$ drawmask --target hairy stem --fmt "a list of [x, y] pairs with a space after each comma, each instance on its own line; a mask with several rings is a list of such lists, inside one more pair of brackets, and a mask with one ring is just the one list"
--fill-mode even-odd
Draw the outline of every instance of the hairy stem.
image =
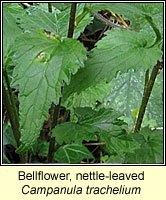
[[[52, 103], [51, 110], [51, 118], [52, 122], [51, 125], [51, 129], [53, 129], [58, 123], [59, 114], [60, 110], [62, 97], [60, 97], [59, 102], [60, 103], [56, 106], [53, 104]], [[74, 29], [74, 23], [75, 19], [76, 7], [77, 3], [72, 3], [71, 8], [70, 16], [69, 27], [68, 34], [68, 38], [72, 38], [73, 37]], [[52, 137], [50, 140], [49, 146], [48, 157], [48, 161], [49, 163], [53, 163], [54, 161], [54, 153], [59, 149], [60, 145], [57, 145], [55, 148], [55, 137]], [[63, 86], [61, 89], [61, 95], [63, 92]]]
[[135, 128], [135, 132], [139, 132], [141, 128], [141, 126], [145, 112], [149, 99], [150, 95], [151, 95], [152, 89], [154, 85], [155, 80], [157, 76], [158, 72], [160, 68], [163, 63], [159, 61], [158, 61], [156, 65], [153, 68], [151, 75], [150, 80], [148, 80], [149, 75], [149, 71], [147, 69], [146, 73], [145, 84], [144, 92], [141, 105], [139, 112], [138, 117]]
[[51, 14], [52, 12], [52, 4], [50, 3], [48, 3], [48, 10]]

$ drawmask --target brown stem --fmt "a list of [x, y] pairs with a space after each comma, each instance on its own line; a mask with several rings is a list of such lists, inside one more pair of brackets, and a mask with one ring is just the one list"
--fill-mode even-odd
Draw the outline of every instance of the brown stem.
[[147, 69], [145, 76], [145, 80], [144, 93], [143, 95], [145, 95], [146, 90], [147, 90], [149, 79], [149, 69]]
[[70, 16], [69, 26], [68, 33], [68, 38], [72, 38], [73, 37], [74, 29], [75, 16], [76, 12], [77, 3], [72, 3], [71, 7]]
[[[136, 124], [135, 128], [135, 132], [139, 132], [141, 128], [141, 126], [145, 112], [149, 99], [150, 95], [151, 95], [152, 89], [154, 85], [155, 80], [157, 76], [158, 72], [160, 68], [163, 63], [159, 61], [158, 61], [156, 65], [153, 68], [151, 75], [150, 80], [146, 83], [145, 84], [144, 92], [141, 105], [139, 112], [138, 118]], [[149, 72], [146, 72], [146, 77], [148, 73]], [[147, 77], [145, 81], [145, 82], [147, 81]]]

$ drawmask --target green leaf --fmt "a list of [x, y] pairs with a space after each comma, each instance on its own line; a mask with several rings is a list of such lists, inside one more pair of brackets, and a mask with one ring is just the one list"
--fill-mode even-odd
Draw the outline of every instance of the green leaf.
[[14, 81], [13, 85], [19, 85], [20, 115], [21, 135], [21, 141], [22, 145], [17, 152], [22, 152], [28, 149], [33, 143], [39, 135], [42, 126], [42, 122], [48, 118], [48, 110], [52, 102], [58, 104], [61, 93], [61, 87], [65, 83], [69, 84], [71, 75], [77, 72], [78, 68], [84, 66], [84, 61], [86, 58], [86, 51], [80, 42], [72, 39], [67, 38], [61, 41], [53, 37], [48, 37], [44, 31], [43, 32], [31, 34], [27, 33], [23, 34], [16, 43], [16, 53], [15, 58], [16, 66], [14, 70]]
[[134, 26], [136, 27], [137, 31], [145, 31], [149, 33], [150, 35], [154, 35], [155, 34], [152, 27], [150, 26], [149, 25], [146, 18], [145, 19], [145, 15], [152, 17], [153, 22], [157, 27], [160, 31], [162, 38], [163, 36], [163, 4], [161, 3], [154, 3], [146, 4], [144, 3], [141, 5], [138, 4], [137, 6], [141, 6], [140, 7], [144, 13], [143, 15], [140, 15], [140, 13], [136, 13], [135, 17], [135, 21]]
[[3, 8], [4, 8], [16, 19], [14, 20], [18, 20], [19, 22], [19, 20], [25, 12], [25, 9], [22, 7], [24, 6], [22, 6], [18, 3], [3, 3]]
[[[131, 135], [126, 132], [124, 128], [126, 124], [122, 121], [117, 119], [121, 116], [121, 114], [111, 109], [100, 109], [99, 111], [91, 110], [93, 109], [88, 107], [82, 108], [81, 107], [75, 109], [75, 113], [78, 119], [77, 123], [68, 122], [57, 126], [54, 128], [52, 137], [56, 137], [56, 139], [59, 144], [77, 142], [75, 143], [80, 143], [84, 140], [92, 140], [97, 139], [102, 142], [106, 142], [106, 152], [112, 154], [112, 152], [122, 155], [126, 152], [134, 152], [135, 149], [138, 149], [140, 145], [134, 140], [133, 139]], [[65, 152], [63, 151], [62, 155]]]
[[52, 133], [51, 137], [56, 137], [56, 142], [59, 144], [65, 143], [64, 142], [68, 144], [75, 143], [79, 144], [82, 143], [83, 140], [88, 141], [96, 140], [97, 139], [95, 135], [95, 133], [92, 127], [90, 126], [81, 126], [81, 125], [70, 122], [66, 122], [56, 126], [52, 131]]
[[148, 143], [151, 148], [152, 154], [154, 159], [156, 163], [163, 163], [163, 148], [164, 150], [163, 145], [163, 130], [155, 130], [152, 135], [151, 134], [148, 142]]
[[[52, 12], [56, 12], [57, 10], [61, 11], [65, 11], [67, 8], [71, 7], [71, 3], [51, 3], [52, 8]], [[48, 3], [40, 3], [35, 6], [45, 11], [48, 11]]]
[[[117, 111], [121, 111], [126, 117], [130, 119], [128, 123], [130, 128], [134, 127], [132, 116], [132, 112], [136, 107], [140, 107], [141, 102], [143, 94], [144, 87], [145, 81], [145, 71], [142, 69], [137, 72], [135, 72], [131, 70], [127, 73], [122, 74], [118, 74], [116, 78], [113, 79], [110, 83], [110, 91], [109, 95], [107, 95], [104, 101], [104, 107], [108, 108], [110, 107], [117, 110]], [[147, 106], [142, 126], [146, 126], [150, 123], [152, 128], [157, 127], [162, 127], [163, 125], [163, 99], [162, 95], [163, 91], [163, 73], [161, 72], [157, 77]], [[150, 120], [154, 120], [153, 127], [151, 122], [150, 121]]]
[[97, 43], [97, 47], [91, 52], [86, 63], [84, 69], [80, 69], [76, 75], [72, 77], [71, 84], [65, 87], [64, 92], [64, 96], [69, 96], [75, 92], [79, 93], [89, 87], [93, 86], [103, 80], [107, 79], [107, 81], [111, 81], [116, 75], [118, 71], [126, 72], [130, 69], [138, 70], [142, 68], [146, 69], [155, 65], [157, 61], [161, 59], [162, 51], [156, 45], [152, 48], [147, 48], [154, 42], [148, 36], [148, 35], [144, 33], [125, 30], [114, 29], [114, 30], [106, 32], [107, 37], [105, 37]]
[[89, 107], [81, 108], [81, 107], [75, 109], [75, 113], [78, 119], [78, 123], [69, 122], [63, 123], [55, 127], [52, 132], [52, 137], [56, 137], [56, 141], [60, 144], [67, 143], [67, 144], [76, 143], [78, 144], [83, 142], [83, 140], [88, 141], [93, 141], [99, 139], [98, 135], [106, 133], [104, 134], [108, 135], [111, 131], [111, 133], [113, 137], [119, 135], [123, 133], [123, 128], [125, 127], [125, 123], [117, 119], [121, 114], [112, 110], [113, 109], [100, 109], [99, 111], [91, 110], [93, 109]]
[[129, 152], [133, 153], [134, 151], [134, 150], [138, 149], [140, 145], [139, 144], [138, 142], [134, 141], [131, 135], [123, 130], [124, 131], [119, 132], [119, 135], [118, 133], [115, 128], [115, 130], [111, 130], [113, 131], [109, 133], [108, 132], [104, 132], [100, 133], [100, 141], [102, 142], [106, 142], [106, 144], [107, 152], [110, 154], [117, 152], [116, 153], [119, 155], [123, 156], [124, 153]]
[[157, 125], [152, 127], [163, 127], [163, 95], [163, 72], [160, 72], [160, 73], [157, 77], [155, 81], [154, 87], [153, 87], [151, 95], [147, 106], [146, 112], [147, 120], [149, 121], [153, 119], [156, 124]]
[[138, 31], [143, 32], [141, 31], [145, 32], [146, 31], [149, 35], [149, 37], [154, 37], [154, 45], [160, 42], [161, 41], [161, 37], [163, 37], [163, 4], [161, 3], [123, 3], [121, 4], [113, 3], [112, 8], [111, 6], [112, 11], [118, 12], [120, 14], [124, 14], [124, 16], [128, 17], [132, 25], [132, 27]]
[[20, 24], [23, 29], [26, 30], [32, 31], [44, 29], [47, 31], [52, 32], [58, 35], [59, 32], [56, 30], [58, 30], [57, 23], [57, 19], [55, 14], [54, 13], [50, 13], [47, 11], [45, 11], [36, 7], [30, 7], [25, 14], [21, 19], [21, 24]]
[[118, 155], [114, 156], [115, 155], [110, 156], [106, 155], [107, 156], [103, 156], [102, 159], [104, 163], [110, 163], [119, 164], [124, 162], [124, 158], [123, 160], [122, 156]]
[[75, 113], [78, 119], [79, 124], [85, 124], [92, 125], [98, 128], [105, 130], [110, 131], [112, 126], [116, 125], [116, 119], [123, 115], [119, 112], [116, 112], [116, 111], [110, 108], [111, 109], [105, 109], [103, 108], [98, 111], [92, 110], [92, 108], [88, 107], [82, 108], [80, 107], [75, 109]]
[[[121, 3], [117, 2], [119, 3], [87, 3], [87, 9], [89, 9], [89, 11], [93, 13], [104, 9], [110, 10], [118, 14], [120, 14], [127, 18], [134, 24], [136, 23], [136, 19], [139, 17], [143, 17], [146, 15], [148, 15], [154, 18], [154, 19], [158, 19], [156, 15], [160, 16], [159, 15], [160, 12], [162, 16], [163, 10], [163, 4], [161, 3], [125, 3]], [[159, 25], [159, 22], [158, 23]]]
[[[79, 94], [75, 93], [68, 97], [64, 94], [67, 94], [64, 92], [63, 94], [62, 105], [65, 107], [70, 110], [70, 117], [71, 121], [75, 122], [76, 121], [76, 117], [74, 113], [74, 108], [79, 107], [92, 107], [93, 109], [97, 106], [96, 101], [101, 102], [103, 102], [105, 95], [109, 93], [109, 84], [108, 84], [104, 81], [103, 81], [93, 86], [88, 88], [84, 91], [83, 91]], [[72, 88], [70, 88], [71, 90], [71, 94], [72, 92]]]
[[[83, 91], [79, 94], [75, 93], [71, 95], [71, 96], [67, 98], [67, 96], [63, 95], [63, 100], [62, 104], [69, 109], [75, 108], [78, 107], [90, 107], [95, 108], [96, 106], [96, 101], [102, 102], [105, 95], [109, 93], [109, 87], [111, 86], [104, 81], [96, 85], [88, 88], [84, 91]], [[71, 92], [72, 94], [72, 91]]]
[[[60, 12], [56, 10], [52, 13], [49, 13], [49, 12], [36, 7], [31, 7], [33, 8], [28, 9], [27, 13], [22, 17], [21, 22], [21, 27], [25, 30], [33, 31], [36, 30], [44, 29], [49, 32], [53, 32], [53, 33], [62, 37], [67, 37], [67, 35], [69, 24], [70, 12], [70, 8], [66, 9], [64, 12]], [[74, 31], [74, 37], [72, 38], [77, 38], [84, 29], [85, 27], [93, 18], [87, 13], [87, 14], [75, 28]], [[76, 16], [78, 16], [83, 10], [83, 6], [79, 6], [77, 9]]]
[[16, 22], [16, 18], [11, 14], [9, 9], [7, 8], [11, 5], [9, 4], [4, 3], [3, 6], [3, 55], [4, 63], [6, 62], [8, 55], [9, 54], [13, 44], [17, 36], [19, 36], [21, 33], [21, 31], [18, 26]]
[[65, 143], [71, 144], [69, 143], [80, 143], [84, 140], [88, 141], [97, 140], [96, 133], [100, 133], [99, 132], [104, 130], [111, 131], [112, 129], [116, 130], [116, 133], [122, 129], [118, 127], [122, 125], [120, 124], [116, 125], [116, 120], [121, 114], [116, 112], [111, 109], [106, 110], [102, 109], [98, 111], [92, 110], [93, 109], [89, 107], [81, 108], [81, 107], [75, 109], [75, 115], [76, 115], [78, 119], [78, 123], [68, 122], [57, 125], [52, 131], [52, 137], [56, 137], [56, 141], [60, 144]]
[[71, 3], [52, 3], [52, 6], [61, 11], [63, 11], [70, 7], [71, 7]]
[[144, 128], [138, 133], [140, 134], [134, 134], [133, 137], [137, 142], [141, 145], [139, 149], [135, 150], [135, 152], [133, 153], [128, 153], [126, 156], [126, 163], [130, 163], [134, 164], [136, 163], [149, 164], [156, 164], [163, 163], [163, 131], [159, 130], [155, 130], [153, 131], [148, 128]]
[[91, 108], [87, 107], [85, 108], [77, 108], [75, 109], [75, 113], [78, 119], [78, 123], [82, 126], [87, 125], [91, 126], [96, 134], [97, 134], [99, 141], [104, 142], [106, 142], [106, 147], [108, 152], [111, 153], [113, 151], [119, 154], [123, 154], [125, 152], [132, 152], [139, 147], [139, 144], [133, 140], [130, 134], [126, 133], [125, 129], [127, 125], [122, 121], [117, 119], [122, 115], [122, 114], [113, 110], [114, 109], [101, 109], [98, 111], [92, 110]]
[[106, 142], [106, 147], [108, 151], [109, 152], [113, 150], [117, 152], [129, 151], [133, 151], [133, 149], [137, 148], [138, 146], [139, 145], [135, 144], [129, 136], [126, 136], [126, 130], [125, 132], [126, 124], [122, 121], [117, 119], [122, 115], [122, 114], [113, 110], [114, 109], [101, 109], [98, 111], [93, 110], [90, 108], [75, 108], [75, 113], [78, 118], [78, 120], [79, 124], [84, 125], [89, 125], [93, 128], [96, 133], [100, 142]]
[[[110, 10], [117, 14], [123, 15], [123, 18], [127, 18], [130, 22], [130, 26], [135, 30], [142, 32], [146, 31], [149, 35], [155, 39], [155, 33], [157, 33], [156, 42], [154, 42], [154, 45], [158, 41], [160, 41], [160, 34], [161, 32], [161, 37], [163, 37], [163, 3], [87, 3], [86, 6], [87, 10], [92, 13], [98, 12], [100, 10]], [[146, 19], [149, 17], [150, 21]]]
[[89, 152], [87, 148], [82, 145], [74, 144], [70, 144], [72, 145], [66, 145], [58, 149], [56, 153], [55, 154], [54, 159], [61, 163], [79, 163], [84, 159], [92, 159], [94, 158], [92, 154]]
[[150, 25], [153, 29], [153, 31], [154, 31], [156, 35], [156, 39], [154, 43], [151, 47], [153, 47], [155, 45], [159, 44], [161, 41], [161, 37], [162, 39], [161, 34], [159, 30], [154, 23], [152, 19], [153, 18], [147, 15], [145, 15], [146, 20], [148, 21]]
[[105, 9], [110, 10], [118, 14], [122, 14], [125, 15], [125, 16], [130, 18], [133, 14], [140, 14], [140, 15], [144, 14], [144, 13], [141, 7], [142, 4], [140, 2], [138, 6], [137, 3], [87, 3], [87, 7], [91, 12], [95, 12]]

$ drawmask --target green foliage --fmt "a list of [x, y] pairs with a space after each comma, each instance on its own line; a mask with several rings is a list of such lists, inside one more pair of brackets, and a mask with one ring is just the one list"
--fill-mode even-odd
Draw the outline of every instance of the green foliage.
[[116, 75], [118, 71], [126, 72], [130, 69], [140, 70], [143, 66], [144, 70], [155, 65], [157, 60], [161, 60], [162, 53], [158, 46], [150, 47], [153, 43], [153, 41], [146, 33], [115, 29], [113, 30], [105, 32], [107, 36], [105, 37], [97, 43], [97, 47], [91, 51], [87, 61], [85, 64], [86, 67], [84, 69], [80, 69], [76, 75], [72, 77], [71, 84], [64, 89], [64, 95], [69, 96], [74, 92], [80, 93], [82, 91], [91, 86], [93, 86], [103, 79], [107, 79], [107, 81], [111, 81]]
[[32, 33], [34, 34], [27, 33], [23, 34], [21, 38], [15, 43], [16, 47], [16, 52], [15, 56], [16, 66], [14, 70], [14, 81], [13, 85], [19, 85], [20, 95], [19, 94], [20, 108], [20, 122], [22, 134], [21, 140], [22, 144], [18, 152], [26, 151], [33, 143], [39, 135], [44, 120], [46, 120], [48, 115], [48, 110], [52, 102], [58, 104], [61, 93], [61, 87], [63, 86], [63, 82], [69, 84], [71, 75], [77, 72], [78, 68], [84, 66], [83, 62], [86, 58], [85, 53], [86, 51], [83, 47], [79, 42], [72, 39], [68, 39], [60, 40], [55, 37], [51, 38], [43, 31], [42, 32]]
[[[98, 111], [93, 110], [89, 107], [82, 108], [80, 107], [75, 109], [75, 114], [78, 118], [78, 122], [77, 123], [67, 122], [56, 126], [52, 131], [53, 132], [52, 137], [56, 137], [56, 140], [59, 144], [68, 143], [70, 144], [74, 142], [76, 143], [80, 143], [84, 140], [88, 141], [93, 140], [97, 140], [96, 133], [98, 136], [98, 133], [106, 130], [111, 131], [115, 129], [118, 133], [118, 130], [121, 131], [120, 122], [119, 126], [115, 124], [119, 122], [117, 118], [122, 115], [121, 114], [116, 112], [111, 109], [102, 109]], [[124, 124], [122, 122], [122, 128]]]
[[127, 153], [128, 152], [132, 152], [132, 150], [139, 146], [133, 141], [131, 141], [131, 136], [126, 133], [124, 129], [126, 124], [116, 118], [121, 117], [121, 114], [111, 109], [101, 109], [98, 111], [93, 110], [89, 107], [81, 108], [81, 107], [75, 109], [75, 113], [78, 119], [78, 122], [76, 123], [67, 122], [57, 126], [53, 129], [53, 132], [52, 137], [56, 137], [56, 141], [60, 144], [66, 144], [64, 143], [70, 144], [74, 142], [74, 143], [79, 144], [83, 142], [85, 139], [85, 141], [94, 140], [99, 140], [107, 143], [106, 147], [110, 150], [111, 149], [115, 147], [116, 151], [120, 152], [118, 151], [124, 152], [126, 148]]
[[[110, 83], [110, 91], [109, 93], [104, 100], [104, 107], [110, 108], [108, 107], [110, 107], [120, 111], [124, 113], [125, 117], [129, 119], [128, 123], [130, 128], [134, 127], [134, 122], [132, 116], [132, 111], [133, 111], [138, 107], [140, 107], [141, 101], [143, 94], [145, 78], [145, 72], [143, 69], [136, 72], [130, 70], [128, 73], [120, 74], [118, 74], [116, 78], [113, 79]], [[149, 121], [153, 119], [153, 123], [151, 127], [162, 127], [163, 125], [163, 102], [162, 98], [163, 88], [163, 73], [161, 72], [158, 76], [151, 94], [150, 99], [147, 106], [146, 113], [142, 126], [146, 126], [152, 124]]]
[[[163, 4], [161, 3], [119, 3], [87, 3], [87, 9], [89, 9], [89, 11], [93, 13], [98, 11], [104, 9], [110, 10], [118, 14], [120, 14], [124, 16], [126, 18], [130, 19], [131, 22], [133, 27], [136, 25], [138, 25], [138, 22], [140, 22], [139, 24], [141, 27], [141, 29], [146, 30], [147, 27], [149, 30], [153, 30], [148, 28], [148, 24], [147, 21], [144, 21], [143, 24], [142, 24], [142, 20], [146, 19], [145, 18], [145, 15], [147, 15], [153, 18], [154, 21], [158, 28], [162, 28], [163, 24], [162, 22], [163, 14]], [[142, 25], [145, 25], [146, 27], [142, 28], [144, 27]]]
[[66, 122], [56, 126], [52, 131], [52, 137], [56, 137], [56, 141], [58, 144], [67, 143], [67, 144], [78, 143], [76, 144], [82, 143], [83, 140], [89, 141], [96, 140], [96, 136], [95, 138], [94, 130], [90, 127], [92, 126], [81, 126], [81, 125], [70, 122]]
[[87, 148], [82, 145], [76, 144], [69, 144], [64, 146], [60, 148], [59, 148], [55, 154], [54, 158], [61, 163], [79, 163], [85, 158], [90, 159], [94, 158], [92, 154], [87, 150]]
[[71, 121], [76, 121], [76, 117], [74, 113], [74, 108], [79, 107], [92, 107], [93, 109], [97, 106], [96, 101], [101, 102], [103, 102], [104, 98], [107, 95], [105, 94], [109, 94], [109, 90], [110, 84], [108, 84], [104, 81], [103, 81], [94, 86], [90, 87], [83, 91], [79, 94], [78, 93], [74, 93], [67, 98], [67, 97], [64, 92], [64, 95], [63, 93], [62, 105], [64, 106], [71, 111]]
[[113, 155], [111, 156], [106, 155], [102, 157], [102, 161], [105, 163], [109, 163], [120, 164], [124, 162], [124, 159], [120, 156], [115, 156]]
[[11, 49], [14, 42], [16, 38], [16, 37], [20, 35], [21, 31], [18, 26], [15, 14], [15, 13], [19, 14], [16, 12], [22, 8], [18, 7], [18, 9], [16, 5], [15, 9], [16, 8], [14, 11], [13, 4], [12, 5], [9, 3], [4, 3], [3, 6], [3, 55], [4, 63], [6, 63], [8, 58], [8, 54], [10, 54]]
[[110, 154], [115, 153], [119, 155], [123, 156], [123, 154], [127, 152], [131, 152], [131, 154], [135, 150], [139, 148], [139, 144], [133, 140], [131, 135], [123, 130], [119, 131], [119, 134], [118, 131], [115, 129], [113, 129], [112, 132], [105, 132], [101, 133], [100, 140], [100, 141], [105, 142], [106, 142], [106, 152]]
[[156, 81], [151, 94], [150, 99], [148, 103], [146, 112], [147, 116], [147, 120], [150, 121], [150, 120], [154, 120], [156, 124], [157, 125], [152, 127], [163, 127], [163, 72], [160, 72], [160, 73], [157, 77]]
[[[163, 163], [163, 131], [161, 130], [156, 130], [152, 131], [152, 130], [146, 127], [141, 130], [139, 134], [136, 133], [129, 136], [131, 142], [132, 141], [134, 145], [135, 143], [135, 148], [132, 149], [133, 152], [129, 152], [131, 146], [127, 148], [126, 149], [126, 154], [125, 152], [125, 148], [126, 142], [124, 144], [121, 140], [119, 144], [118, 146], [117, 144], [117, 149], [113, 149], [117, 152], [116, 153], [115, 155], [111, 155], [114, 152], [110, 153], [110, 155], [111, 156], [105, 155], [102, 160], [106, 163], [113, 163], [140, 164], [148, 164]], [[117, 150], [119, 146], [119, 153]]]
[[143, 163], [147, 164], [158, 163], [163, 163], [163, 131], [161, 130], [155, 130], [153, 131], [148, 128], [143, 128], [140, 132], [139, 134], [134, 134], [133, 136], [134, 140], [135, 140], [140, 144], [140, 148], [134, 151], [136, 152], [132, 153], [128, 153], [126, 156], [126, 160], [125, 158], [126, 163]]
[[107, 129], [111, 130], [111, 123], [112, 125], [114, 121], [122, 115], [121, 113], [117, 112], [114, 110], [110, 108], [111, 109], [105, 109], [103, 108], [97, 111], [93, 110], [89, 107], [85, 107], [85, 108], [80, 107], [75, 109], [75, 113], [78, 119], [78, 122], [81, 124], [87, 124], [92, 125], [99, 128], [108, 130]]
[[[71, 7], [71, 3], [51, 3], [53, 13], [54, 11], [55, 13], [58, 9], [59, 13], [60, 11], [64, 11], [70, 7]], [[46, 3], [40, 3], [36, 5], [38, 6], [37, 7], [45, 11], [48, 11], [48, 4]]]
[[[52, 3], [52, 6], [56, 8], [54, 9], [57, 9], [61, 11], [63, 11], [70, 7], [71, 5], [71, 3]], [[44, 4], [44, 3], [43, 2], [43, 4]]]
[[23, 8], [23, 6], [22, 6], [18, 3], [3, 3], [3, 6], [4, 10], [5, 10], [12, 15], [13, 19], [14, 17], [17, 22], [18, 22], [21, 17], [22, 17], [25, 12]]
[[[55, 9], [53, 13], [49, 13], [48, 10], [44, 9], [44, 11], [42, 8], [32, 7], [33, 8], [29, 8], [27, 12], [21, 19], [20, 26], [25, 30], [33, 31], [36, 30], [44, 29], [49, 32], [53, 32], [53, 33], [62, 37], [67, 37], [67, 33], [69, 24], [70, 8], [65, 9], [65, 11], [60, 11], [56, 10]], [[84, 29], [87, 24], [90, 23], [93, 18], [87, 13], [87, 14], [80, 22], [75, 28], [74, 33], [74, 38], [77, 38]], [[82, 11], [83, 13], [83, 6], [79, 6], [77, 9], [76, 17], [77, 15], [78, 17]]]

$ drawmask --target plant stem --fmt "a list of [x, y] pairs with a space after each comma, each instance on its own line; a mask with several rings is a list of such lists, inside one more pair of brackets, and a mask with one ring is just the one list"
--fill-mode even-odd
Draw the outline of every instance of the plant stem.
[[99, 20], [106, 24], [107, 25], [113, 27], [117, 27], [118, 28], [131, 30], [131, 28], [129, 26], [125, 27], [122, 26], [118, 24], [115, 24], [101, 15], [100, 13], [95, 13], [94, 16], [95, 17]]
[[15, 139], [17, 144], [17, 147], [20, 146], [20, 140], [19, 140], [21, 135], [19, 129], [19, 124], [18, 126], [19, 122], [17, 121], [17, 117], [15, 116], [16, 114], [12, 105], [10, 101], [10, 99], [8, 93], [5, 88], [3, 83], [3, 104], [5, 105], [7, 112], [7, 113], [9, 117], [10, 121], [14, 136]]
[[[4, 70], [3, 73], [3, 75], [6, 81], [8, 89], [8, 92], [5, 88], [4, 83], [3, 86], [3, 104], [5, 105], [7, 112], [11, 125], [14, 137], [16, 141], [18, 148], [21, 145], [20, 140], [21, 134], [19, 128], [19, 118], [16, 106], [14, 100], [13, 94], [12, 93], [12, 89], [11, 89], [8, 77], [6, 70]], [[20, 157], [21, 163], [26, 163], [27, 161], [25, 155], [25, 153], [19, 155]]]
[[146, 70], [145, 78], [145, 82], [144, 91], [144, 96], [147, 89], [149, 80], [149, 69]]
[[[52, 120], [51, 125], [51, 129], [53, 129], [58, 123], [59, 113], [61, 102], [61, 98], [59, 99], [59, 103], [56, 107], [52, 102], [51, 111], [51, 122]], [[55, 148], [55, 137], [52, 137], [50, 140], [48, 155], [48, 162], [51, 163], [53, 162], [54, 158], [54, 154], [56, 149]]]
[[[58, 123], [59, 114], [60, 110], [62, 97], [60, 97], [59, 102], [60, 103], [56, 106], [53, 104], [52, 103], [51, 110], [51, 118], [52, 122], [51, 125], [51, 129], [53, 129]], [[76, 7], [77, 3], [72, 3], [71, 8], [70, 16], [69, 27], [68, 34], [68, 38], [72, 38], [73, 37], [74, 29], [74, 23], [75, 19]], [[55, 137], [52, 137], [50, 140], [49, 146], [48, 157], [48, 161], [49, 163], [53, 163], [54, 161], [54, 153], [59, 149], [60, 145], [57, 145], [55, 148]], [[63, 92], [63, 86], [61, 89], [61, 95]]]
[[52, 12], [52, 4], [50, 3], [48, 3], [48, 10], [51, 14]]
[[17, 125], [19, 128], [19, 118], [17, 108], [15, 103], [14, 96], [12, 95], [14, 95], [10, 86], [10, 84], [8, 76], [7, 71], [3, 69], [3, 75], [6, 81], [8, 90], [8, 94], [10, 99], [9, 100], [11, 103], [14, 113]]
[[76, 12], [77, 3], [72, 3], [71, 7], [70, 16], [69, 26], [68, 33], [68, 38], [72, 38], [73, 37], [74, 29], [75, 16]]
[[92, 146], [95, 145], [93, 146], [105, 145], [107, 143], [105, 142], [98, 142], [100, 143], [96, 142], [98, 143], [83, 143], [83, 145], [88, 146]]
[[151, 75], [150, 80], [148, 80], [149, 73], [148, 71], [146, 72], [145, 85], [144, 92], [141, 105], [139, 112], [138, 117], [135, 128], [135, 132], [139, 132], [141, 128], [141, 126], [145, 112], [149, 99], [150, 95], [151, 95], [152, 89], [154, 85], [155, 80], [156, 78], [161, 65], [163, 65], [163, 63], [159, 61], [158, 61], [156, 65], [153, 68]]

